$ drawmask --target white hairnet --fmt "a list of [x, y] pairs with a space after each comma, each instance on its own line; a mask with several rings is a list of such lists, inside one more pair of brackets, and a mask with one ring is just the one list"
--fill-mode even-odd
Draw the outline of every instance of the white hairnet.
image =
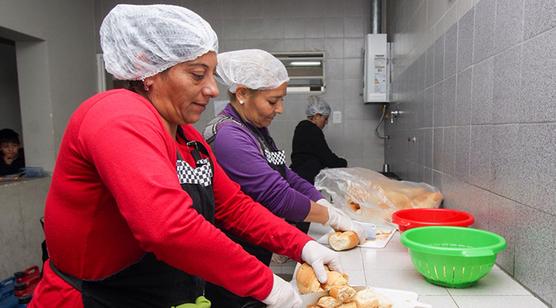
[[235, 93], [237, 86], [242, 85], [250, 89], [256, 90], [263, 89], [272, 89], [276, 88], [285, 82], [289, 81], [288, 73], [282, 62], [266, 51], [258, 49], [247, 49], [245, 50], [232, 51], [218, 54], [218, 59], [217, 72], [219, 79], [223, 84], [228, 86], [231, 93]]
[[323, 100], [318, 99], [320, 98], [314, 97], [309, 103], [306, 110], [306, 115], [308, 116], [312, 116], [318, 114], [322, 114], [320, 115], [326, 116], [330, 115], [331, 111], [331, 109], [329, 105]]
[[183, 7], [168, 5], [128, 5], [120, 4], [113, 8], [103, 20], [100, 30], [100, 38], [106, 70], [119, 80], [143, 80], [179, 63], [192, 60], [210, 51], [217, 51], [218, 47], [217, 35], [208, 23], [197, 14]]

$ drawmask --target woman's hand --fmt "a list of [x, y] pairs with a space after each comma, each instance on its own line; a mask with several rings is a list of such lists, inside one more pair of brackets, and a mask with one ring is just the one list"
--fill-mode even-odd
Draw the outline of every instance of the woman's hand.
[[340, 210], [332, 206], [328, 208], [329, 219], [327, 223], [334, 229], [338, 231], [352, 231], [356, 233], [359, 239], [360, 244], [366, 241], [367, 234], [367, 230], [363, 226], [363, 225], [359, 223], [354, 221], [346, 214]]
[[334, 229], [338, 231], [352, 231], [356, 233], [359, 239], [360, 244], [366, 242], [367, 232], [363, 225], [359, 223], [354, 221], [346, 214], [342, 211], [336, 208], [329, 202], [325, 199], [321, 199], [316, 202], [324, 206], [328, 209], [328, 220], [324, 225], [329, 225]]
[[298, 293], [293, 289], [292, 285], [284, 280], [278, 276], [274, 274], [274, 280], [272, 289], [269, 295], [261, 302], [265, 303], [267, 308], [301, 308], [302, 301]]
[[339, 259], [338, 254], [331, 250], [319, 244], [315, 241], [309, 241], [303, 248], [301, 257], [303, 261], [309, 263], [314, 270], [318, 280], [322, 283], [326, 283], [327, 279], [327, 274], [324, 265], [328, 265], [329, 269], [335, 271], [342, 272]]

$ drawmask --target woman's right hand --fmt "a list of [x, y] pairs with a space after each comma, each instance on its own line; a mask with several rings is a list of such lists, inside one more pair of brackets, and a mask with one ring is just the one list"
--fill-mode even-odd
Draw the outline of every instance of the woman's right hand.
[[352, 231], [356, 233], [359, 239], [359, 243], [365, 243], [367, 236], [367, 232], [364, 226], [358, 222], [354, 221], [345, 213], [339, 209], [335, 207], [325, 199], [322, 199], [316, 202], [324, 206], [328, 209], [328, 221], [324, 224], [330, 226], [337, 231]]
[[262, 302], [266, 304], [268, 308], [301, 308], [302, 302], [299, 294], [294, 289], [292, 285], [281, 278], [275, 274], [273, 275], [274, 279], [272, 289], [270, 293]]
[[343, 272], [340, 265], [339, 255], [337, 253], [313, 240], [309, 240], [305, 245], [302, 250], [301, 258], [312, 267], [314, 271], [316, 276], [320, 283], [326, 283], [328, 278], [327, 272], [325, 268], [326, 264], [330, 270], [339, 272]]
[[360, 244], [366, 242], [367, 232], [363, 225], [359, 223], [354, 221], [346, 214], [339, 209], [332, 206], [328, 208], [329, 219], [327, 223], [334, 229], [337, 231], [352, 231], [356, 233], [359, 239]]

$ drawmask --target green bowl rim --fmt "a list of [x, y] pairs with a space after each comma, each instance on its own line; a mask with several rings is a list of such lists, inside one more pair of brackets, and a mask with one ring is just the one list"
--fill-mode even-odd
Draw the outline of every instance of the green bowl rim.
[[[501, 236], [495, 233], [489, 231], [467, 227], [443, 226], [427, 226], [425, 227], [421, 227], [410, 229], [401, 234], [401, 238], [400, 239], [401, 243], [409, 249], [417, 252], [451, 256], [477, 257], [496, 256], [497, 253], [505, 249], [507, 245], [506, 240]], [[487, 246], [472, 248], [460, 248], [440, 247], [423, 244], [413, 241], [408, 238], [411, 234], [416, 233], [423, 232], [431, 229], [451, 229], [460, 230], [463, 232], [468, 232], [481, 233], [496, 238], [499, 243]]]

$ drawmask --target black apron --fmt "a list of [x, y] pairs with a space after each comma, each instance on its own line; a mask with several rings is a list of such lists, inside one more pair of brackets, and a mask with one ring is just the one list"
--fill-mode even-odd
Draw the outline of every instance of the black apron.
[[[146, 253], [138, 262], [104, 279], [97, 281], [84, 281], [61, 272], [50, 262], [51, 269], [64, 280], [82, 293], [84, 308], [99, 307], [168, 307], [185, 303], [194, 303], [196, 298], [204, 294], [205, 282], [201, 279], [181, 271], [159, 260], [151, 253]], [[206, 219], [214, 224], [214, 196], [212, 188], [212, 181], [214, 170], [207, 151], [201, 143], [194, 141], [187, 141], [182, 130], [178, 126], [178, 137], [183, 139], [189, 147], [192, 147], [191, 153], [196, 162], [195, 168], [190, 167], [177, 152], [177, 166], [176, 170], [181, 187], [192, 199], [194, 208]], [[200, 152], [206, 155], [205, 160], [201, 157]]]
[[[256, 129], [241, 120], [240, 122], [229, 116], [225, 115], [220, 115], [211, 121], [205, 130], [204, 136], [208, 143], [212, 144], [215, 139], [218, 127], [221, 123], [230, 121], [249, 129], [257, 139], [260, 152], [265, 158], [269, 166], [274, 170], [278, 171], [283, 178], [286, 179], [286, 164], [284, 151], [278, 150], [272, 138], [266, 134], [266, 136]], [[210, 300], [214, 307], [240, 308], [253, 307], [265, 307], [264, 304], [250, 297], [240, 297], [217, 285], [207, 283], [205, 293], [207, 298]], [[269, 267], [272, 256], [272, 252], [262, 247], [254, 245], [239, 237], [224, 230], [227, 236], [235, 242], [241, 245], [245, 251], [256, 257], [260, 261]], [[295, 225], [304, 223], [294, 223]]]

